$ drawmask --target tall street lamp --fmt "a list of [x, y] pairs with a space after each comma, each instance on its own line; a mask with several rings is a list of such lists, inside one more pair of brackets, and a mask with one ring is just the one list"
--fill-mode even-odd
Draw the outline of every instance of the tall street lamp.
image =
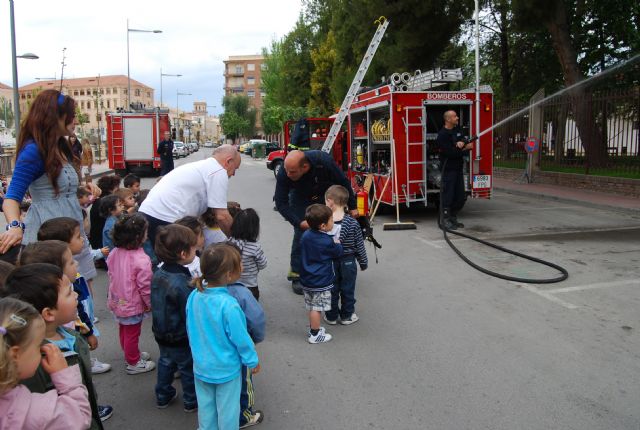
[[129, 33], [133, 32], [140, 33], [162, 33], [162, 30], [151, 30], [135, 29], [129, 28], [129, 21], [127, 18], [127, 69], [128, 87], [127, 100], [129, 109], [131, 105], [131, 100], [130, 96], [131, 92], [130, 77], [130, 72], [129, 49]]
[[179, 130], [178, 131], [179, 126], [179, 96], [184, 95], [193, 95], [190, 93], [182, 93], [178, 91], [177, 90], [176, 97], [176, 115], [177, 133]]
[[163, 82], [162, 78], [163, 76], [172, 77], [180, 77], [183, 75], [179, 74], [168, 74], [162, 73], [162, 68], [160, 68], [160, 88], [161, 92], [160, 97], [160, 107], [162, 107], [163, 101]]
[[11, 37], [12, 59], [13, 90], [14, 104], [14, 122], [16, 141], [17, 143], [19, 138], [20, 118], [19, 94], [18, 87], [17, 58], [30, 59], [38, 59], [39, 57], [32, 53], [28, 53], [18, 56], [16, 53], [15, 28], [14, 11], [14, 4], [13, 0], [9, 0], [10, 6], [10, 25]]

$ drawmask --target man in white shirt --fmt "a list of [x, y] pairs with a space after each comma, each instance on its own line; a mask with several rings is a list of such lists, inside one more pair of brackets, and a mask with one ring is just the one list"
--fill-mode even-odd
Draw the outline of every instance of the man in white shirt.
[[230, 145], [222, 145], [214, 150], [212, 157], [203, 160], [182, 165], [176, 168], [163, 177], [151, 190], [139, 209], [146, 217], [149, 222], [148, 236], [154, 246], [157, 227], [169, 224], [185, 216], [200, 216], [209, 208], [213, 209], [219, 226], [225, 234], [229, 235], [231, 226], [233, 220], [227, 209], [227, 202], [228, 180], [240, 166], [241, 158], [236, 148]]

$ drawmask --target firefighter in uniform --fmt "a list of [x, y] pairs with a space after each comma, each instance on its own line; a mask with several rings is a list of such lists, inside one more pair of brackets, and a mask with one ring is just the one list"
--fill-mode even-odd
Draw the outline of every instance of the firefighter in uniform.
[[167, 131], [164, 135], [164, 139], [159, 143], [157, 150], [161, 160], [161, 171], [160, 175], [163, 176], [165, 175], [174, 169], [173, 154], [173, 149], [174, 145], [171, 137], [171, 133]]
[[461, 129], [458, 125], [460, 119], [454, 110], [449, 110], [444, 113], [444, 127], [439, 131], [437, 139], [437, 146], [440, 150], [440, 154], [442, 166], [441, 205], [442, 214], [441, 225], [450, 230], [464, 227], [464, 225], [457, 220], [457, 213], [464, 205], [466, 198], [463, 171], [463, 157], [466, 151], [470, 151], [473, 147], [473, 143], [468, 142]]
[[301, 263], [300, 247], [299, 242], [303, 232], [309, 227], [304, 218], [305, 211], [308, 206], [315, 203], [325, 204], [324, 194], [331, 185], [343, 185], [349, 192], [348, 206], [350, 215], [354, 217], [358, 216], [355, 195], [349, 181], [330, 155], [322, 151], [316, 150], [303, 151], [293, 150], [287, 154], [284, 163], [284, 169], [280, 170], [276, 179], [275, 200], [276, 208], [287, 221], [292, 224], [294, 231], [291, 249], [290, 270], [287, 278], [292, 281], [292, 288], [296, 294], [302, 294], [302, 290], [298, 282]]

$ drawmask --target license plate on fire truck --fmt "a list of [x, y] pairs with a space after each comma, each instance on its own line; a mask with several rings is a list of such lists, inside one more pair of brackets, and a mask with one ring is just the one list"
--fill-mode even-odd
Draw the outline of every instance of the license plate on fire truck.
[[474, 189], [485, 188], [490, 188], [491, 186], [491, 175], [474, 175], [473, 178], [473, 187]]

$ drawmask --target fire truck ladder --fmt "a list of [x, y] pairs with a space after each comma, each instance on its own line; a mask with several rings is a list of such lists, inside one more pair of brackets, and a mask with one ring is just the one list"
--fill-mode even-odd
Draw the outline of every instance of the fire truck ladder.
[[124, 160], [124, 140], [123, 115], [115, 115], [115, 113], [112, 117], [111, 131], [111, 135], [112, 149], [109, 155], [114, 162], [114, 167], [116, 164], [117, 159], [121, 162]]
[[[411, 123], [409, 118], [415, 118], [415, 116], [410, 115], [410, 111], [418, 111], [418, 116], [422, 111], [422, 107], [405, 107], [405, 117], [403, 121], [405, 127], [406, 143], [406, 187], [402, 186], [405, 196], [405, 202], [408, 208], [411, 202], [426, 202], [427, 198], [426, 188], [427, 184], [426, 159], [426, 146], [422, 131], [423, 127], [422, 122]], [[418, 136], [420, 136], [418, 141], [412, 141], [410, 137], [416, 135], [409, 132], [418, 128]], [[421, 147], [420, 158], [416, 158], [416, 153], [411, 151], [411, 147]], [[411, 195], [411, 184], [418, 184], [420, 195], [417, 192]], [[415, 174], [420, 171], [419, 175]]]
[[352, 83], [347, 93], [335, 120], [334, 121], [325, 141], [322, 147], [322, 151], [329, 153], [341, 128], [348, 113], [348, 111], [358, 91], [377, 49], [388, 26], [389, 22], [383, 15], [374, 23], [378, 23], [378, 27], [366, 52]]

